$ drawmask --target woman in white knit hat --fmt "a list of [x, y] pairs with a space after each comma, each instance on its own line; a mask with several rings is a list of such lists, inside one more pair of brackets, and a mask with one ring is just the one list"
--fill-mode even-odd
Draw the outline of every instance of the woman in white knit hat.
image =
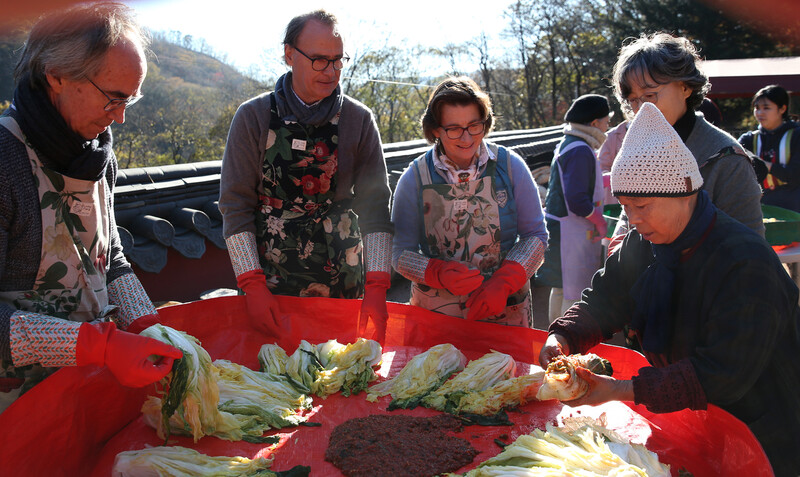
[[777, 476], [798, 476], [800, 469], [800, 408], [797, 404], [800, 387], [800, 311], [797, 288], [783, 268], [776, 254], [762, 237], [715, 206], [702, 188], [704, 181], [693, 155], [654, 104], [643, 104], [631, 125], [611, 172], [611, 188], [628, 215], [632, 227], [617, 250], [607, 260], [577, 303], [550, 326], [548, 339], [539, 356], [542, 367], [560, 354], [583, 353], [628, 325], [652, 366], [643, 368], [629, 380], [618, 380], [578, 369], [578, 376], [589, 383], [589, 392], [569, 405], [594, 405], [613, 400], [633, 401], [653, 412], [706, 409], [709, 403], [719, 406], [746, 423], [763, 446]]
[[[764, 228], [761, 207], [761, 192], [751, 162], [741, 146], [732, 136], [707, 122], [702, 115], [696, 113], [711, 86], [706, 75], [698, 68], [700, 59], [695, 48], [688, 39], [663, 33], [644, 35], [622, 48], [613, 71], [613, 83], [615, 94], [627, 115], [635, 114], [644, 103], [652, 103], [658, 108], [696, 159], [707, 192], [714, 205], [763, 236]], [[620, 220], [621, 227], [626, 224], [626, 220]], [[624, 234], [625, 228], [617, 231]]]

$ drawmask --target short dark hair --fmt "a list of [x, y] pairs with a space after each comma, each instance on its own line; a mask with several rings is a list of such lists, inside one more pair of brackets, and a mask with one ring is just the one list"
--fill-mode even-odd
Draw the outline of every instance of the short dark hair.
[[425, 139], [432, 144], [437, 140], [433, 132], [440, 125], [442, 105], [463, 105], [476, 104], [485, 125], [485, 136], [491, 132], [493, 125], [493, 116], [491, 100], [487, 93], [482, 91], [475, 81], [465, 76], [447, 78], [438, 85], [431, 94], [425, 111], [420, 121]]
[[73, 80], [78, 80], [91, 77], [99, 70], [108, 50], [120, 43], [130, 41], [146, 52], [150, 42], [149, 37], [134, 19], [132, 8], [120, 3], [107, 2], [77, 5], [67, 9], [43, 15], [32, 28], [25, 43], [22, 54], [15, 67], [14, 78], [17, 83], [27, 79], [35, 89], [47, 89], [46, 75], [53, 72]]
[[319, 9], [311, 12], [299, 15], [291, 19], [286, 28], [283, 43], [285, 45], [296, 47], [297, 40], [303, 29], [309, 21], [314, 20], [331, 27], [334, 32], [334, 36], [341, 36], [338, 27], [338, 21], [335, 15], [323, 9]]
[[789, 94], [786, 89], [776, 84], [770, 85], [761, 88], [754, 96], [751, 105], [755, 106], [756, 101], [762, 98], [768, 99], [777, 105], [779, 107], [786, 106], [786, 109], [783, 114], [782, 117], [784, 121], [789, 120], [790, 117], [789, 112]]
[[707, 76], [697, 67], [700, 60], [696, 47], [686, 38], [673, 36], [662, 31], [651, 35], [642, 34], [639, 38], [623, 46], [613, 70], [613, 83], [615, 95], [625, 109], [625, 100], [631, 93], [631, 81], [636, 81], [643, 85], [645, 84], [644, 76], [648, 73], [657, 84], [665, 84], [675, 81], [681, 81], [692, 91], [686, 102], [689, 110], [697, 110], [711, 87]]

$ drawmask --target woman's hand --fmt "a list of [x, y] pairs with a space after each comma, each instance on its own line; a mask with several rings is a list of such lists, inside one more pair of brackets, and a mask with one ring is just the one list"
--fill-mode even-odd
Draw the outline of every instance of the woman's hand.
[[564, 337], [556, 333], [551, 333], [548, 337], [539, 355], [539, 362], [541, 367], [545, 369], [552, 360], [562, 355], [569, 355], [570, 353], [569, 347]]
[[583, 405], [598, 405], [610, 401], [634, 401], [632, 381], [628, 380], [618, 380], [612, 377], [595, 374], [585, 368], [577, 367], [575, 370], [578, 377], [588, 383], [589, 387], [588, 391], [580, 398], [570, 401], [566, 401], [563, 403], [573, 407]]

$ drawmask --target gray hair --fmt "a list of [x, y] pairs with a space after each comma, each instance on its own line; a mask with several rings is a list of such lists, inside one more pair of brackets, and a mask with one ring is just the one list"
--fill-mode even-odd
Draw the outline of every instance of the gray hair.
[[303, 29], [309, 21], [314, 20], [319, 22], [332, 28], [334, 36], [341, 37], [340, 32], [338, 30], [338, 21], [335, 15], [323, 9], [319, 9], [311, 12], [296, 16], [289, 22], [286, 28], [283, 44], [295, 47], [299, 36]]
[[68, 9], [48, 14], [40, 18], [30, 31], [21, 56], [14, 69], [14, 78], [17, 83], [27, 80], [34, 89], [47, 89], [47, 73], [55, 73], [71, 80], [78, 80], [90, 77], [97, 73], [109, 49], [120, 43], [128, 41], [146, 51], [150, 42], [149, 37], [133, 18], [133, 9], [121, 3], [95, 3], [78, 5]]
[[639, 38], [623, 46], [613, 70], [613, 83], [615, 96], [621, 104], [625, 104], [624, 100], [630, 95], [632, 89], [631, 82], [635, 81], [641, 85], [646, 85], [645, 74], [649, 74], [657, 84], [665, 84], [675, 81], [682, 81], [692, 92], [686, 100], [688, 110], [697, 110], [711, 87], [707, 77], [697, 66], [700, 58], [695, 47], [687, 38], [674, 36], [661, 32], [650, 35], [642, 34]]

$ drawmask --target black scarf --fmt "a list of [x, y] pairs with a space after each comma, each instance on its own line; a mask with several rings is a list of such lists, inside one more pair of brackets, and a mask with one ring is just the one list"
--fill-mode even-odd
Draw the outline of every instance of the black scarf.
[[340, 111], [343, 101], [340, 85], [327, 97], [311, 106], [306, 105], [297, 97], [292, 88], [292, 72], [287, 72], [277, 80], [275, 90], [276, 105], [280, 116], [284, 121], [291, 121], [314, 126], [320, 126], [328, 123]]
[[107, 129], [95, 139], [87, 141], [70, 128], [50, 100], [45, 90], [32, 88], [28, 77], [23, 77], [14, 92], [14, 107], [16, 111], [16, 119], [24, 135], [46, 166], [62, 174], [76, 179], [98, 181], [105, 174], [106, 168], [113, 156], [111, 131]]
[[655, 260], [639, 278], [630, 291], [636, 305], [633, 315], [631, 326], [643, 334], [642, 350], [659, 354], [664, 353], [671, 341], [673, 324], [671, 319], [674, 313], [673, 296], [675, 281], [674, 270], [678, 265], [683, 251], [697, 245], [712, 224], [716, 216], [716, 208], [702, 189], [698, 194], [697, 204], [689, 222], [679, 237], [670, 244], [651, 244]]

